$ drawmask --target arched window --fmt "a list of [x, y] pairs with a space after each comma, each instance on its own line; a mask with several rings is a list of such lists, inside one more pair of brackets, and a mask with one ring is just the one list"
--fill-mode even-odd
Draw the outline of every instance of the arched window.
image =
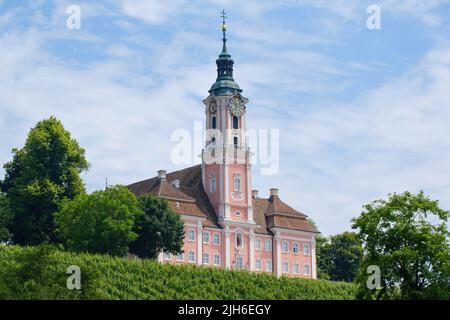
[[216, 141], [216, 137], [214, 136], [213, 136], [211, 142], [212, 140], [212, 142], [214, 145]]
[[239, 248], [243, 248], [243, 236], [242, 232], [238, 231], [236, 234], [236, 247]]
[[241, 178], [239, 174], [238, 174], [234, 176], [234, 191], [236, 192], [240, 192], [241, 190]]
[[237, 116], [233, 116], [233, 121], [232, 119], [233, 123], [233, 129], [239, 129], [239, 118]]
[[216, 129], [217, 123], [216, 116], [213, 116], [212, 118], [211, 125], [212, 129]]

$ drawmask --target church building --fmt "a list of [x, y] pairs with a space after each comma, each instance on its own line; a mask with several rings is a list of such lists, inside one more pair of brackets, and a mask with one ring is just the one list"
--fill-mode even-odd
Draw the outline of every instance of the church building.
[[209, 91], [209, 96], [203, 101], [205, 108], [207, 138], [202, 154], [202, 164], [174, 172], [158, 171], [156, 177], [127, 186], [137, 196], [153, 194], [167, 200], [174, 212], [180, 214], [185, 226], [184, 253], [177, 256], [161, 253], [158, 260], [162, 263], [193, 264], [215, 268], [236, 269], [244, 269], [254, 272], [274, 273], [278, 276], [316, 278], [315, 237], [318, 233], [317, 229], [308, 221], [306, 216], [281, 200], [278, 189], [271, 188], [269, 198], [262, 198], [252, 185], [251, 153], [245, 139], [246, 121], [246, 108], [249, 100], [242, 95], [242, 90], [234, 80], [233, 71], [234, 62], [227, 49], [226, 27], [225, 18], [222, 25], [223, 35], [223, 49], [216, 62], [218, 72], [217, 79]]

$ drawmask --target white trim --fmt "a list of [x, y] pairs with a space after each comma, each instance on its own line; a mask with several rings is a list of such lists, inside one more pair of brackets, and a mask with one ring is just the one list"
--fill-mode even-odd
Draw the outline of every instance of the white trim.
[[[255, 238], [255, 250], [258, 251], [262, 251], [262, 239], [258, 238]], [[257, 243], [261, 244], [260, 245], [258, 249]]]
[[[304, 273], [302, 274], [309, 276], [311, 275], [311, 266], [308, 264], [304, 264]], [[309, 271], [307, 274], [306, 270], [307, 268], [305, 267], [308, 267], [308, 271]]]
[[[285, 240], [282, 240], [282, 253], [286, 254], [289, 253], [289, 242]], [[286, 247], [285, 249], [285, 245], [286, 243]]]
[[[265, 263], [264, 270], [267, 272], [273, 272], [274, 268], [273, 265], [273, 260], [271, 259], [265, 259]], [[268, 267], [270, 264], [270, 269], [268, 269]]]
[[[210, 240], [210, 233], [209, 231], [205, 231], [204, 229], [203, 234], [203, 244], [209, 244]], [[205, 236], [207, 236], [207, 241], [205, 241]]]
[[[214, 266], [220, 266], [221, 264], [221, 258], [219, 254], [214, 254], [213, 262]], [[220, 262], [216, 263], [216, 257], [219, 257], [218, 261], [219, 259], [219, 261]]]
[[[206, 253], [203, 253], [202, 261], [203, 265], [210, 265], [210, 257], [209, 253], [205, 252]], [[207, 257], [207, 259], [204, 258]], [[207, 261], [207, 262], [205, 261], [206, 259]]]
[[[255, 270], [257, 271], [261, 271], [262, 269], [262, 260], [260, 259], [256, 259], [255, 262]], [[258, 261], [259, 263], [259, 268], [258, 265]]]
[[[300, 245], [298, 241], [293, 241], [292, 246], [292, 254], [297, 255], [301, 254], [300, 253]], [[294, 252], [294, 247], [297, 246], [297, 252]]]
[[[303, 256], [310, 256], [311, 254], [311, 248], [310, 243], [303, 243]], [[305, 252], [305, 245], [308, 249], [306, 254]]]
[[[188, 242], [195, 242], [195, 229], [191, 228], [188, 228], [188, 236], [187, 238]], [[193, 239], [190, 239], [190, 234], [191, 230], [193, 233]]]
[[[289, 274], [289, 262], [285, 261], [282, 264], [282, 273], [287, 274]], [[288, 268], [285, 268], [286, 267]]]
[[[300, 265], [298, 263], [294, 263], [293, 266], [293, 274], [299, 274], [300, 272]], [[296, 272], [296, 268], [297, 266], [297, 270]]]
[[[220, 246], [221, 242], [221, 240], [220, 233], [216, 232], [213, 235], [213, 245], [218, 246]], [[216, 236], [218, 236], [218, 243], [216, 243]]]
[[[194, 260], [196, 259], [195, 255], [195, 251], [193, 250], [189, 250], [188, 253], [188, 261], [189, 263], [193, 263], [197, 262]], [[191, 252], [193, 255], [193, 260], [190, 260], [191, 255], [190, 257]]]

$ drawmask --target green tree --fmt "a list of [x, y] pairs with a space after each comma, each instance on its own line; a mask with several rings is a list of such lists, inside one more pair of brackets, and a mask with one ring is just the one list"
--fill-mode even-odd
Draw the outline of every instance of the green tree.
[[11, 239], [11, 235], [9, 231], [10, 225], [12, 218], [12, 214], [9, 201], [4, 194], [0, 192], [0, 242], [7, 242]]
[[357, 234], [350, 232], [344, 232], [344, 233], [332, 236], [321, 243], [318, 260], [318, 268], [322, 273], [322, 279], [327, 275], [330, 280], [337, 281], [341, 281], [352, 282], [355, 278], [359, 269], [363, 254], [362, 244]]
[[13, 149], [13, 160], [3, 166], [6, 172], [4, 180], [0, 182], [0, 188], [6, 195], [9, 200], [13, 217], [9, 226], [13, 243], [24, 245], [33, 245], [45, 242], [55, 243], [59, 241], [56, 232], [56, 226], [54, 222], [54, 215], [58, 210], [62, 199], [72, 199], [78, 195], [85, 193], [85, 188], [79, 174], [88, 168], [88, 164], [85, 158], [85, 152], [64, 128], [61, 122], [52, 117], [38, 123], [29, 133], [23, 149]]
[[129, 244], [137, 238], [137, 234], [133, 232], [135, 218], [142, 214], [137, 198], [126, 188], [121, 186], [117, 186], [103, 191], [97, 191], [89, 195], [81, 195], [72, 200], [67, 200], [63, 202], [61, 211], [56, 214], [56, 222], [61, 235], [65, 241], [67, 248], [71, 251], [107, 254], [114, 256], [122, 256], [126, 255]]
[[[358, 277], [360, 287], [359, 298], [390, 299], [394, 298], [409, 299], [450, 299], [450, 256], [449, 233], [446, 223], [449, 217], [450, 213], [440, 208], [438, 201], [432, 200], [421, 192], [416, 195], [406, 192], [402, 194], [389, 195], [389, 200], [378, 200], [366, 205], [360, 217], [353, 219], [353, 228], [358, 229], [360, 238], [363, 242], [365, 253]], [[368, 265], [375, 265], [379, 267], [381, 272], [381, 288], [377, 290], [368, 290], [367, 285], [367, 269]]]
[[323, 253], [323, 249], [324, 245], [328, 242], [328, 238], [321, 235], [317, 235], [316, 238], [316, 250], [317, 272], [317, 277], [320, 279], [329, 280], [330, 278], [329, 271], [330, 269], [328, 256]]
[[158, 253], [162, 251], [177, 254], [182, 252], [183, 241], [184, 237], [184, 225], [179, 215], [173, 212], [169, 206], [166, 200], [150, 195], [139, 199], [143, 213], [142, 215], [138, 217], [136, 222], [135, 231], [139, 236], [130, 247], [131, 252], [143, 258], [149, 258], [153, 259], [157, 257]]

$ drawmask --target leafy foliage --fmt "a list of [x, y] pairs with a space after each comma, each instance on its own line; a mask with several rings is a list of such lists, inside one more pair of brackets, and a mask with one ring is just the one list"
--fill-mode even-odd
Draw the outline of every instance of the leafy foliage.
[[318, 252], [317, 261], [319, 272], [319, 277], [324, 278], [325, 277], [334, 281], [345, 281], [350, 282], [354, 280], [358, 272], [363, 254], [363, 250], [361, 242], [357, 234], [350, 232], [344, 232], [344, 233], [333, 236], [327, 239], [322, 237], [316, 239], [317, 251]]
[[[361, 216], [353, 220], [353, 228], [357, 228], [365, 249], [365, 254], [358, 278], [360, 285], [360, 297], [366, 298], [389, 299], [393, 298], [412, 299], [450, 299], [450, 257], [449, 232], [446, 225], [450, 213], [440, 208], [438, 202], [432, 200], [421, 192], [416, 195], [406, 192], [402, 194], [391, 194], [388, 200], [377, 200], [365, 206]], [[366, 284], [367, 275], [366, 270], [369, 265], [378, 265], [381, 270], [381, 289], [374, 292], [367, 289]]]
[[69, 290], [66, 285], [68, 276], [66, 271], [69, 264], [62, 263], [56, 250], [58, 248], [48, 245], [42, 245], [34, 247], [28, 247], [25, 249], [17, 247], [0, 247], [0, 300], [47, 300], [92, 299], [102, 297], [97, 288], [98, 272], [93, 269], [93, 266], [86, 266], [83, 268], [82, 277], [83, 284], [81, 290]]
[[9, 201], [4, 194], [0, 192], [0, 242], [7, 242], [11, 239], [11, 235], [9, 231], [10, 225], [12, 218], [12, 214]]
[[[68, 293], [59, 290], [61, 281], [58, 277], [64, 274], [66, 268], [70, 265], [76, 265], [80, 267], [82, 272], [82, 288], [86, 288], [84, 280], [85, 270], [91, 275], [89, 289], [82, 297], [77, 296], [73, 298], [105, 299], [158, 300], [169, 299], [204, 299], [209, 300], [254, 299], [306, 299], [310, 300], [325, 299], [334, 299], [338, 300], [355, 298], [356, 287], [352, 284], [318, 280], [282, 278], [278, 278], [274, 275], [250, 273], [246, 271], [229, 271], [225, 270], [192, 266], [182, 266], [163, 264], [159, 264], [151, 260], [129, 260], [102, 255], [82, 254], [63, 252], [55, 252], [52, 256], [52, 260], [47, 265], [50, 271], [44, 281], [39, 281], [37, 285], [26, 288], [28, 293], [23, 292], [24, 288], [18, 284], [25, 282], [25, 278], [13, 276], [18, 286], [14, 286], [15, 295], [9, 297], [13, 299], [17, 297], [31, 299], [44, 296], [49, 299], [72, 298]], [[1, 285], [3, 279], [8, 279], [2, 271], [6, 265], [16, 264], [16, 256], [34, 249], [5, 246], [0, 246], [0, 299], [4, 297], [5, 287]], [[60, 270], [58, 274], [55, 279], [50, 278], [54, 270]], [[98, 290], [92, 290], [94, 283]], [[53, 290], [59, 294], [52, 294]]]
[[126, 255], [130, 243], [138, 237], [133, 231], [135, 218], [142, 213], [141, 212], [137, 198], [126, 188], [121, 186], [117, 186], [103, 191], [97, 191], [89, 195], [80, 195], [71, 201], [67, 200], [63, 202], [61, 211], [56, 214], [56, 221], [59, 227], [60, 232], [65, 241], [66, 245], [69, 250], [80, 252], [101, 253], [106, 253], [115, 256], [121, 256]]
[[3, 166], [6, 172], [4, 180], [0, 182], [0, 188], [6, 195], [9, 200], [12, 214], [12, 219], [9, 224], [9, 230], [12, 235], [12, 241], [16, 244], [29, 245], [39, 244], [45, 242], [57, 243], [59, 241], [53, 215], [58, 211], [61, 201], [65, 199], [71, 199], [85, 192], [84, 185], [79, 174], [88, 168], [88, 164], [85, 158], [85, 152], [64, 128], [61, 122], [52, 117], [38, 123], [30, 132], [23, 149], [13, 149], [13, 160]]
[[139, 199], [143, 214], [137, 217], [135, 227], [135, 232], [139, 235], [130, 248], [130, 252], [135, 254], [142, 258], [156, 258], [159, 252], [163, 251], [175, 254], [182, 252], [184, 233], [184, 225], [179, 215], [173, 212], [169, 206], [166, 200], [153, 196], [147, 196]]

